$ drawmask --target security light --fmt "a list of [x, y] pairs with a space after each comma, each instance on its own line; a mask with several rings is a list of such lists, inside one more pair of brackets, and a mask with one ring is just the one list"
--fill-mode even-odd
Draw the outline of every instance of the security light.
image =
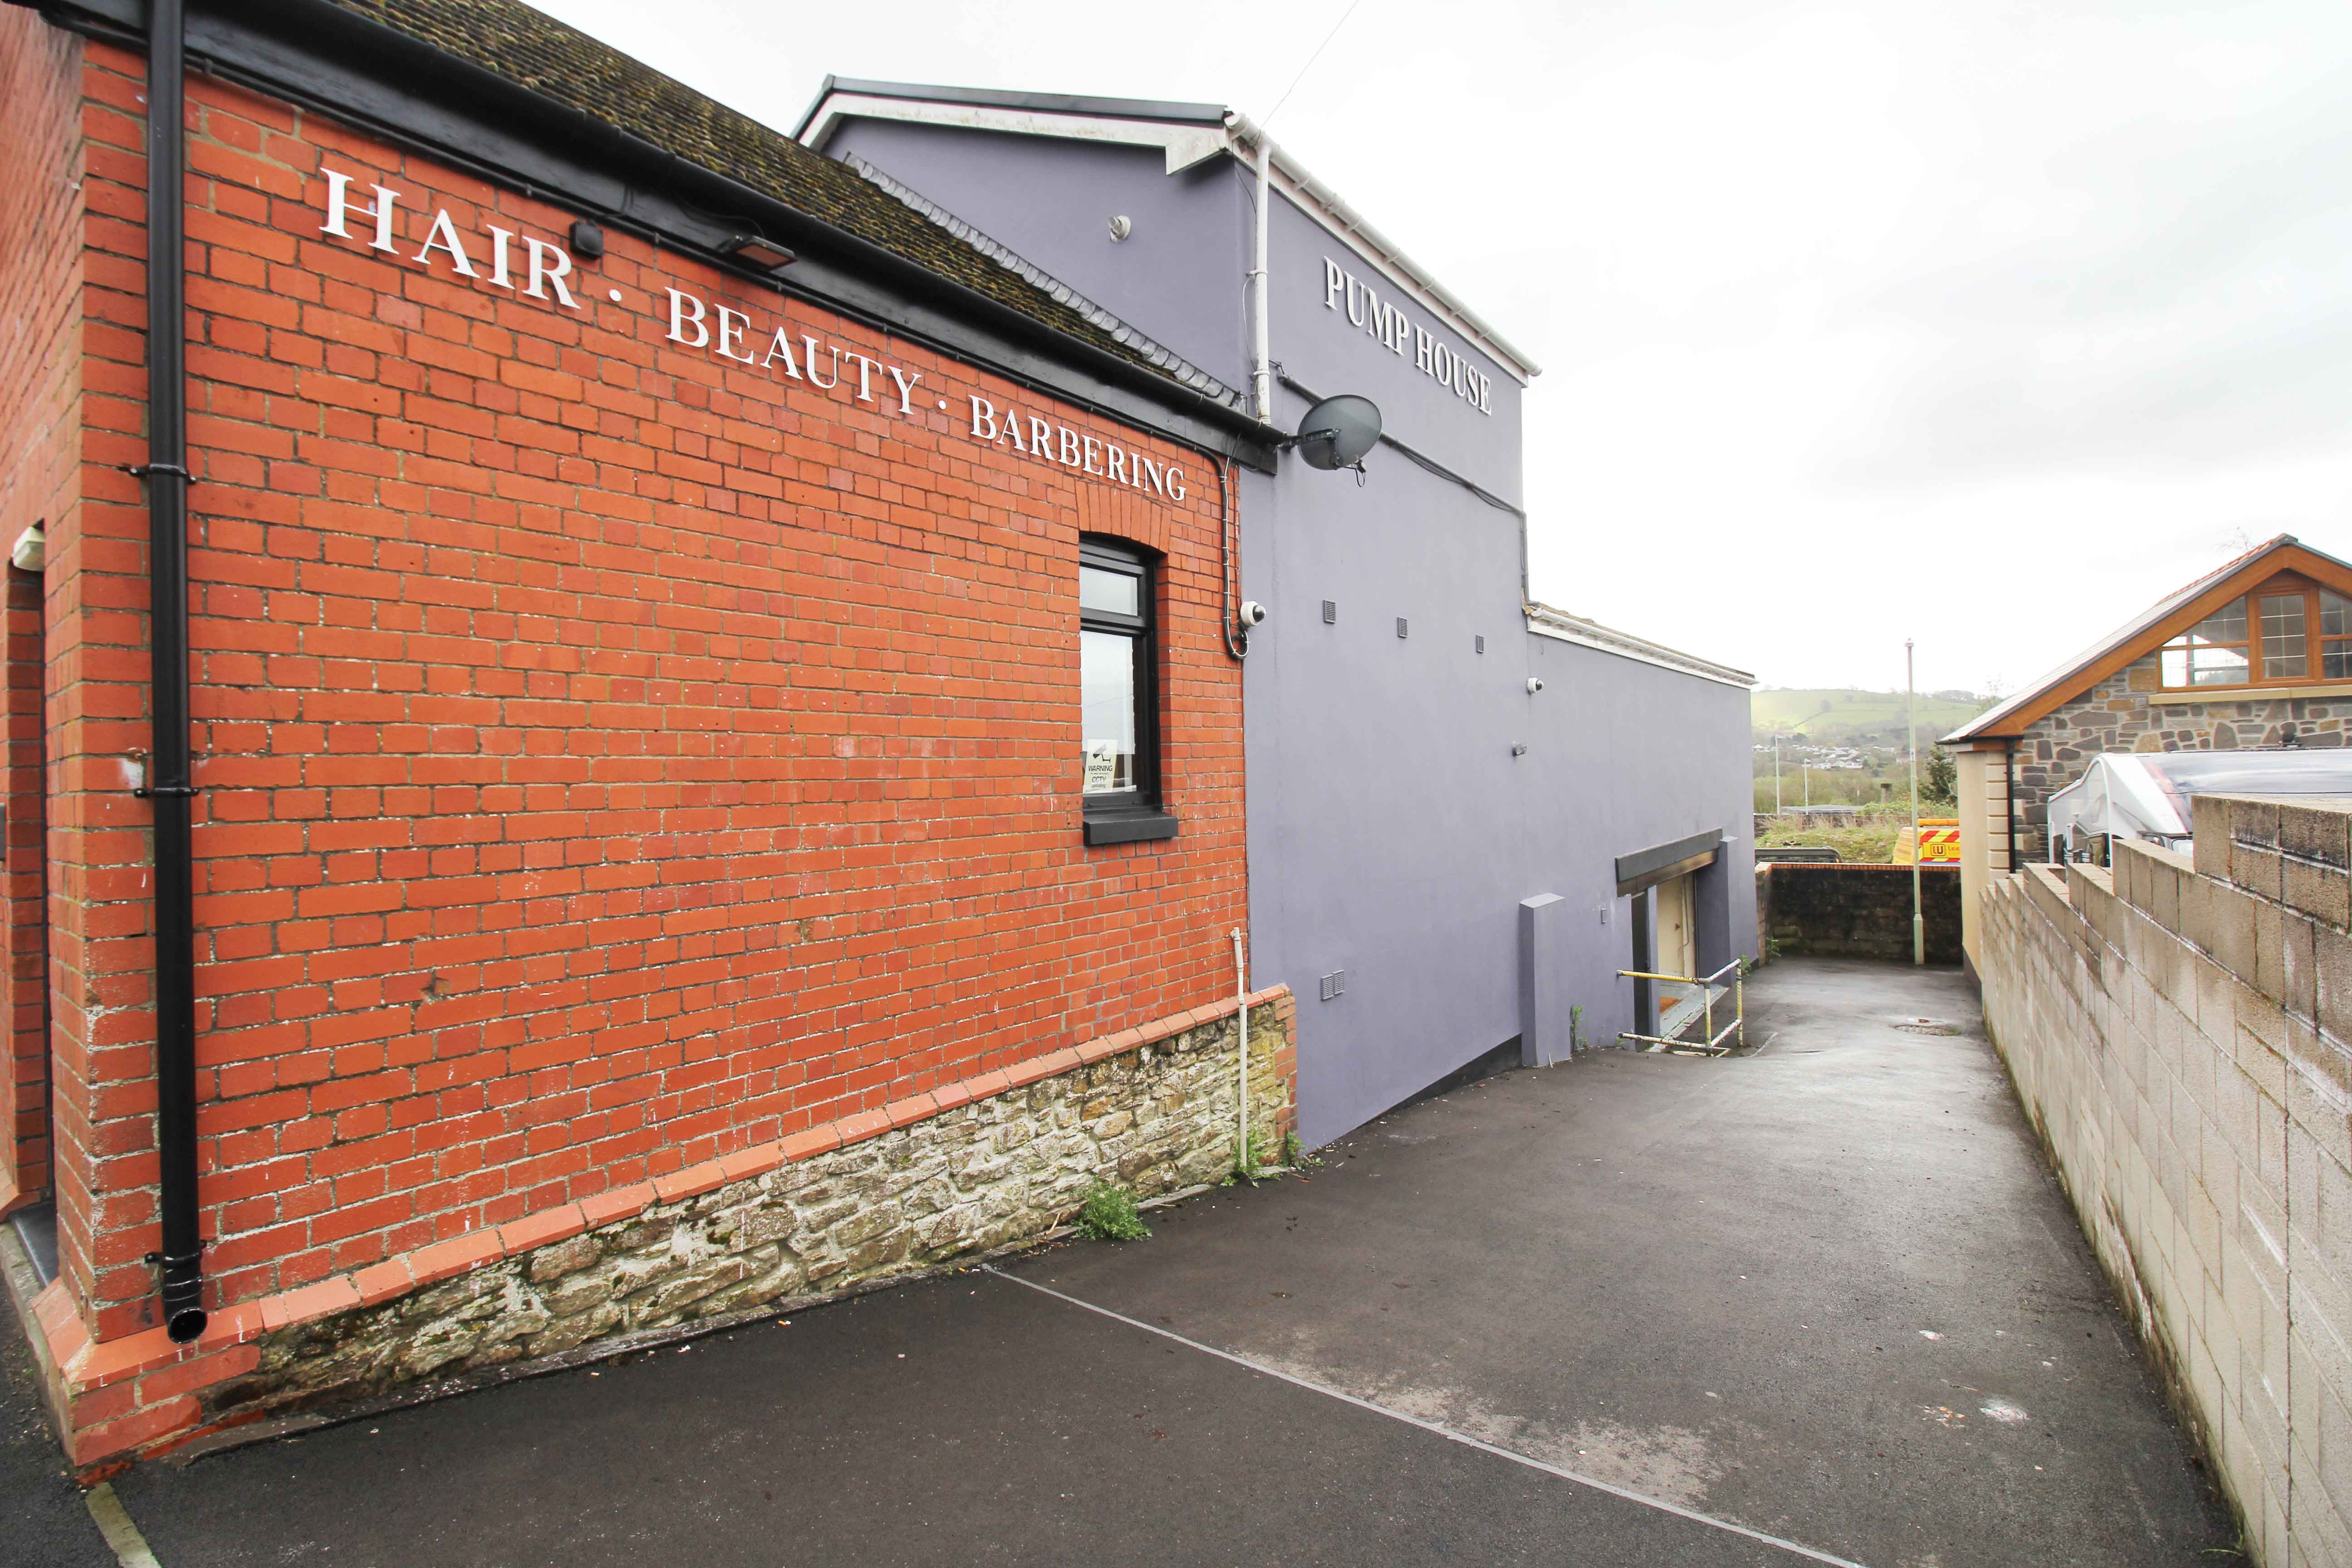
[[740, 260], [772, 272], [780, 271], [796, 259], [796, 254], [788, 248], [761, 237], [738, 234], [730, 237], [718, 248]]
[[1296, 447], [1307, 465], [1319, 469], [1360, 468], [1362, 459], [1378, 441], [1381, 429], [1381, 416], [1377, 405], [1368, 398], [1354, 395], [1340, 395], [1324, 399], [1313, 405], [1300, 422], [1297, 435], [1284, 445]]

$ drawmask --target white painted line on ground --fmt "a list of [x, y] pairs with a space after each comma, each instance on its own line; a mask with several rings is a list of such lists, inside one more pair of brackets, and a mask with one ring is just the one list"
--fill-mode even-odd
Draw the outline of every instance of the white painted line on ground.
[[101, 1483], [86, 1494], [86, 1504], [108, 1545], [113, 1550], [122, 1568], [162, 1568], [110, 1483]]
[[1867, 1568], [1864, 1564], [1558, 1467], [1430, 1421], [1403, 1413], [1196, 1341], [1038, 1283], [1003, 1271], [992, 1264], [982, 1264], [982, 1271], [1079, 1308], [1256, 1373], [1428, 1432], [1464, 1446], [1647, 1508], [1762, 1543], [1832, 1568]]

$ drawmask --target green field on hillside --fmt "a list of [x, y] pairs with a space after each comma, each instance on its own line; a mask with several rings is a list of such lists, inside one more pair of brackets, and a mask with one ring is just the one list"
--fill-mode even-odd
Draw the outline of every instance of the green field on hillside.
[[[1901, 745], [1906, 700], [1904, 693], [1843, 689], [1759, 689], [1751, 693], [1751, 721], [1757, 742], [1769, 742], [1774, 732], [1830, 745]], [[1942, 735], [1993, 704], [1995, 699], [1948, 691], [1917, 695], [1916, 716], [1921, 730]]]

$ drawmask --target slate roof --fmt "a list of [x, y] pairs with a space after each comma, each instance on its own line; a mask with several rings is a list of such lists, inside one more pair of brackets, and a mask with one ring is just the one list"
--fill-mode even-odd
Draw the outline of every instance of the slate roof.
[[1083, 342], [1168, 376], [1147, 342], [1109, 327], [961, 239], [850, 169], [518, 0], [326, 0], [342, 12], [380, 24], [694, 163], [739, 182], [840, 230], [896, 254]]

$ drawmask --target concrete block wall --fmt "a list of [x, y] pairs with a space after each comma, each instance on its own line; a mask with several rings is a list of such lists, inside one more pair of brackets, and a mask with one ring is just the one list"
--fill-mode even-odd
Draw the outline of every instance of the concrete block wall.
[[2194, 858], [2138, 843], [2119, 843], [2114, 868], [2035, 865], [1990, 884], [1983, 902], [1981, 976], [1988, 1026], [2088, 1234], [2243, 1522], [2250, 1552], [2273, 1568], [2352, 1564], [2352, 803], [2200, 798]]

